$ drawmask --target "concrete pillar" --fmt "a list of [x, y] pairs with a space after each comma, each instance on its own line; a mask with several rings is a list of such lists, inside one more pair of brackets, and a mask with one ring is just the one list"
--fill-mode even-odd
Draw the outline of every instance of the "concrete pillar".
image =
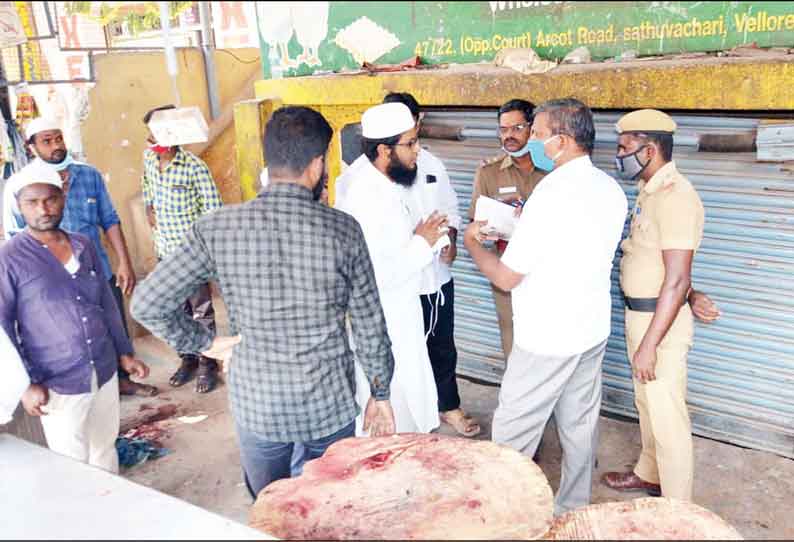
[[259, 182], [259, 175], [265, 166], [263, 140], [266, 124], [272, 113], [282, 105], [279, 99], [253, 99], [239, 102], [234, 106], [234, 117], [236, 144], [237, 171], [239, 178], [243, 201], [253, 199], [261, 188]]

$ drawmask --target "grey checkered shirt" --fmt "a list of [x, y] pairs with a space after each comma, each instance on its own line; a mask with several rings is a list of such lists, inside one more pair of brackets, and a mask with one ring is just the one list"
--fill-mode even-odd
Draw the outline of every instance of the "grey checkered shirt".
[[370, 256], [360, 227], [353, 217], [314, 201], [309, 190], [298, 185], [275, 183], [254, 199], [241, 205], [228, 206], [199, 219], [187, 233], [183, 244], [159, 263], [151, 275], [136, 288], [131, 309], [134, 318], [181, 353], [207, 350], [214, 336], [183, 312], [182, 305], [198, 286], [212, 279], [219, 282], [228, 311], [232, 334], [242, 334], [242, 342], [235, 347], [229, 374], [230, 400], [235, 421], [244, 429], [276, 442], [301, 442], [328, 436], [349, 424], [359, 411], [354, 399], [355, 385], [353, 357], [346, 334], [345, 315], [350, 314], [358, 358], [370, 382], [373, 397], [387, 400], [394, 362]]

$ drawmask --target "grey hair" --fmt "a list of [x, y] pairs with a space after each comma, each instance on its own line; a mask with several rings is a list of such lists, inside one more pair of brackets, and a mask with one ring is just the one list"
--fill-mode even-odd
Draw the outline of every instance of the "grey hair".
[[548, 113], [551, 130], [553, 135], [563, 134], [572, 137], [580, 148], [591, 154], [594, 147], [595, 131], [592, 112], [584, 103], [574, 98], [564, 98], [547, 101], [535, 108], [534, 115], [536, 116], [540, 113]]

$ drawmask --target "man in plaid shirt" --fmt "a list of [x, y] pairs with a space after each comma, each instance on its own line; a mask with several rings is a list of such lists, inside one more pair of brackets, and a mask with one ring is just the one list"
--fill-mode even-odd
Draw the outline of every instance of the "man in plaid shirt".
[[[144, 170], [142, 180], [143, 197], [149, 224], [153, 228], [155, 248], [159, 260], [166, 258], [181, 245], [186, 234], [198, 218], [221, 207], [222, 203], [219, 193], [207, 166], [200, 158], [178, 146], [168, 147], [158, 145], [150, 131], [147, 141], [151, 146], [144, 151]], [[180, 386], [189, 381], [197, 369], [196, 392], [203, 393], [211, 391], [216, 384], [218, 367], [216, 361], [189, 350], [178, 350], [182, 363], [170, 380], [171, 386]], [[205, 283], [199, 285], [185, 296], [184, 311], [214, 333], [215, 321], [209, 284]], [[146, 114], [143, 120], [147, 127], [155, 111], [174, 109], [173, 104], [153, 109]]]
[[[319, 203], [326, 175], [325, 161], [333, 130], [320, 113], [305, 107], [284, 107], [275, 112], [265, 130], [265, 147], [271, 182], [254, 200], [200, 218], [187, 234], [185, 240], [137, 289], [130, 308], [135, 318], [179, 351], [200, 351], [227, 361], [234, 346], [234, 361], [229, 370], [230, 401], [240, 443], [242, 465], [249, 490], [254, 497], [270, 482], [290, 476], [290, 457], [296, 444], [302, 444], [304, 462], [321, 456], [331, 443], [354, 434], [354, 420], [359, 411], [355, 401], [354, 359], [346, 336], [345, 315], [350, 314], [358, 359], [366, 375], [372, 396], [365, 410], [365, 427], [371, 427], [374, 436], [394, 433], [394, 417], [389, 399], [394, 360], [369, 252], [360, 226], [351, 216]], [[229, 312], [230, 328], [238, 337], [218, 337], [180, 310], [181, 301], [197, 286], [209, 280], [218, 280]]]

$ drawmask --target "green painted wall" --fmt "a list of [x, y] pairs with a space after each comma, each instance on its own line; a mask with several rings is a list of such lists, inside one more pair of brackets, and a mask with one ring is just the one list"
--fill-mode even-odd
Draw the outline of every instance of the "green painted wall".
[[755, 42], [761, 47], [794, 45], [794, 2], [553, 2], [549, 1], [397, 2], [257, 2], [257, 20], [260, 32], [264, 77], [271, 78], [271, 64], [286, 77], [359, 67], [361, 60], [380, 63], [397, 63], [418, 54], [424, 63], [473, 63], [492, 60], [498, 49], [513, 47], [532, 47], [545, 59], [560, 59], [575, 47], [587, 46], [595, 59], [614, 57], [628, 50], [636, 50], [641, 56], [701, 51], [717, 51]]

